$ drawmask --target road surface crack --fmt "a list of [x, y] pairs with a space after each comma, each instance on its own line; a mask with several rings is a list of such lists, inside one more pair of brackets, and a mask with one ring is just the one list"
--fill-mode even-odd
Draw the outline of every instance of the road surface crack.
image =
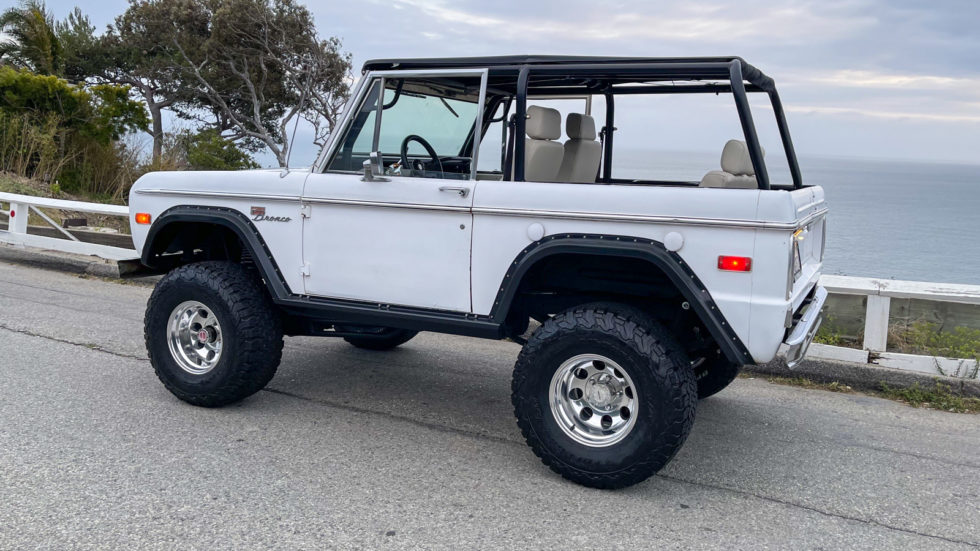
[[289, 392], [266, 387], [263, 391], [300, 400], [363, 414], [375, 415], [409, 423], [416, 426], [441, 432], [469, 437], [476, 439], [521, 446], [523, 442], [481, 432], [432, 423], [409, 417], [372, 409], [363, 408], [344, 403], [306, 397]]
[[716, 490], [720, 490], [729, 492], [804, 510], [840, 520], [852, 521], [912, 535], [941, 540], [946, 542], [980, 548], [980, 543], [954, 539], [949, 537], [926, 533], [910, 529], [889, 525], [870, 519], [863, 518], [827, 511], [810, 506], [770, 496], [755, 493], [730, 487], [685, 479], [662, 474], [658, 474], [657, 477], [667, 480]]
[[92, 343], [83, 343], [71, 341], [37, 333], [22, 329], [17, 329], [0, 323], [0, 329], [15, 333], [47, 340], [54, 342], [80, 347], [122, 358], [140, 361], [149, 361], [148, 358], [122, 353], [108, 349]]

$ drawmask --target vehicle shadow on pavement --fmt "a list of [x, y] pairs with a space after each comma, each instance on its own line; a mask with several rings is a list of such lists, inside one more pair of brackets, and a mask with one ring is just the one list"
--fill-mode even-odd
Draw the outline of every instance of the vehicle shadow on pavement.
[[[267, 390], [331, 407], [380, 414], [413, 423], [483, 438], [508, 441], [523, 446], [524, 440], [516, 425], [511, 400], [510, 380], [513, 363], [519, 351], [516, 345], [470, 339], [423, 335], [421, 339], [394, 350], [382, 352], [359, 350], [339, 340], [305, 340], [300, 347], [287, 345], [282, 366]], [[741, 468], [766, 459], [759, 451], [778, 447], [800, 429], [793, 420], [767, 415], [764, 410], [747, 406], [734, 389], [730, 389], [699, 403], [697, 421], [685, 445], [664, 472], [694, 473], [708, 469], [721, 469], [737, 477]], [[528, 460], [538, 463], [528, 449]], [[787, 474], [795, 471], [788, 466]]]

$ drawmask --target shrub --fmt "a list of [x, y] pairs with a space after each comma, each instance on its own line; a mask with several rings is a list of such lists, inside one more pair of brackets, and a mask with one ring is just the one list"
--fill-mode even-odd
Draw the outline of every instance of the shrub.
[[50, 182], [60, 181], [64, 191], [117, 198], [130, 181], [132, 156], [118, 141], [129, 132], [147, 128], [148, 120], [143, 105], [130, 99], [128, 87], [109, 85], [72, 85], [60, 78], [34, 74], [29, 71], [0, 66], [0, 168], [22, 177]]

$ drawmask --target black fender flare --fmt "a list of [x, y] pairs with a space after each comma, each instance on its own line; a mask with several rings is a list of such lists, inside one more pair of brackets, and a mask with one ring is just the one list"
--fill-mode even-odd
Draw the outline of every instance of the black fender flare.
[[155, 243], [163, 230], [171, 225], [190, 222], [211, 224], [221, 226], [230, 230], [238, 237], [243, 246], [248, 248], [251, 256], [259, 270], [272, 298], [277, 301], [290, 296], [291, 293], [266, 243], [252, 222], [241, 212], [230, 208], [189, 205], [180, 205], [169, 208], [156, 218], [150, 228], [142, 250], [141, 263], [150, 268], [155, 268], [156, 263], [152, 255]]
[[533, 265], [547, 257], [558, 254], [577, 254], [600, 255], [641, 259], [651, 263], [664, 272], [681, 293], [707, 328], [727, 358], [738, 365], [754, 363], [748, 350], [731, 327], [698, 277], [676, 252], [668, 251], [661, 242], [646, 239], [623, 236], [591, 234], [556, 234], [532, 243], [517, 255], [503, 279], [490, 314], [492, 320], [501, 323], [506, 319], [523, 277]]

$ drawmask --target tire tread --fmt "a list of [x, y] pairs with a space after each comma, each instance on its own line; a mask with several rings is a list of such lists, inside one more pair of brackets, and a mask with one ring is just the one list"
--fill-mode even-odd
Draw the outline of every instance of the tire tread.
[[[629, 486], [645, 480], [657, 472], [671, 460], [686, 439], [693, 425], [697, 401], [696, 384], [685, 352], [666, 329], [641, 310], [629, 306], [609, 303], [599, 303], [576, 307], [555, 316], [544, 323], [532, 336], [524, 347], [515, 365], [512, 383], [512, 400], [521, 433], [538, 458], [554, 472], [572, 481], [595, 488], [614, 489]], [[522, 401], [534, 399], [523, 391], [527, 384], [527, 379], [535, 368], [535, 357], [546, 347], [563, 334], [578, 329], [595, 330], [619, 339], [644, 356], [659, 359], [654, 366], [656, 378], [666, 385], [677, 389], [669, 406], [669, 417], [673, 420], [664, 435], [666, 444], [653, 449], [640, 460], [616, 471], [594, 472], [569, 465], [547, 449], [533, 427], [530, 419], [521, 413], [530, 406]]]
[[[150, 360], [158, 377], [170, 392], [185, 402], [204, 407], [218, 407], [239, 401], [261, 390], [274, 376], [281, 360], [283, 345], [281, 319], [266, 291], [255, 273], [238, 264], [218, 261], [208, 261], [181, 266], [168, 273], [157, 285], [148, 302], [144, 326], [144, 335]], [[233, 362], [234, 368], [220, 387], [212, 392], [202, 393], [188, 392], [172, 382], [162, 371], [162, 362], [173, 361], [170, 357], [158, 358], [152, 340], [167, 337], [154, 335], [151, 326], [151, 315], [168, 292], [185, 285], [208, 287], [216, 292], [231, 314], [236, 329], [234, 355], [223, 360]]]

